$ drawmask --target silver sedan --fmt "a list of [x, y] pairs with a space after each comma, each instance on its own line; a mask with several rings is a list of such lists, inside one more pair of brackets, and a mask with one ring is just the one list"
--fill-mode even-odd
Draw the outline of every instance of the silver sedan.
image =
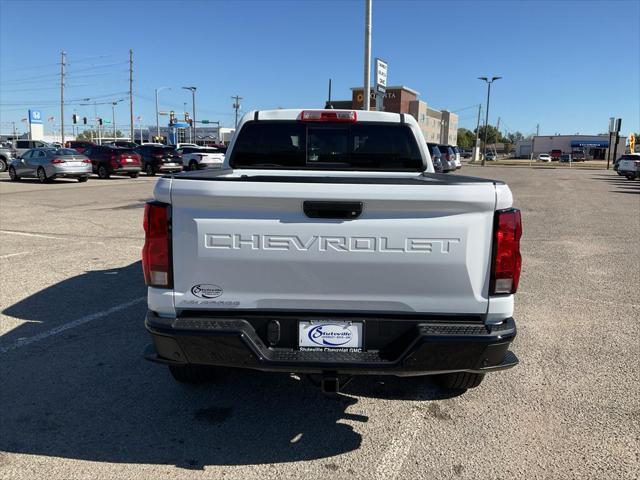
[[63, 148], [35, 148], [27, 151], [19, 157], [12, 161], [9, 167], [9, 173], [11, 180], [18, 181], [24, 177], [35, 177], [42, 183], [50, 181], [58, 177], [76, 178], [80, 182], [86, 182], [92, 172], [92, 165], [90, 159], [74, 150]]

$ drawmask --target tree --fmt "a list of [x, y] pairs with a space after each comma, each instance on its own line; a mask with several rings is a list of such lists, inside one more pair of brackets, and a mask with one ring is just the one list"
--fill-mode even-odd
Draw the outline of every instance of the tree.
[[508, 142], [514, 144], [518, 141], [522, 140], [525, 138], [523, 134], [521, 132], [517, 131], [516, 132], [512, 132], [508, 134], [507, 134], [506, 138]]
[[457, 145], [462, 148], [470, 148], [473, 146], [475, 139], [475, 133], [465, 128], [459, 128], [458, 131], [457, 141]]
[[[91, 141], [92, 139], [95, 141], [101, 136], [103, 138], [108, 137], [106, 138], [111, 138], [113, 134], [113, 131], [108, 129], [103, 129], [99, 135], [97, 130], [84, 130], [76, 135], [76, 139], [79, 140]], [[116, 130], [116, 138], [121, 138], [124, 136], [120, 130]]]
[[[481, 126], [479, 130], [479, 138], [481, 142], [486, 141], [487, 144], [491, 144], [500, 142], [503, 140], [501, 134], [496, 127], [490, 125], [487, 127]], [[485, 140], [485, 130], [487, 132], [487, 136]]]

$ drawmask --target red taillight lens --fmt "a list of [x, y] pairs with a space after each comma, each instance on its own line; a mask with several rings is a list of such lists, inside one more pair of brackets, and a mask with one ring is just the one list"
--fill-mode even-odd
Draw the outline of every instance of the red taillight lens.
[[51, 160], [52, 165], [53, 164], [58, 164], [65, 163], [65, 159], [55, 158]]
[[91, 160], [89, 158], [85, 158], [83, 161], [83, 163], [87, 163], [87, 164], [91, 163]]
[[520, 239], [522, 233], [521, 216], [520, 211], [516, 209], [509, 209], [496, 212], [493, 251], [493, 261], [491, 279], [491, 294], [512, 294], [517, 291], [521, 269]]
[[169, 215], [170, 209], [169, 205], [156, 202], [150, 202], [145, 205], [144, 218], [143, 224], [145, 233], [145, 243], [142, 252], [142, 264], [145, 282], [149, 286], [164, 288], [172, 288], [171, 249], [171, 233], [170, 229], [171, 225]]
[[118, 169], [120, 166], [118, 162], [118, 156], [114, 154], [113, 153], [110, 157], [110, 162], [111, 166], [115, 169]]
[[350, 122], [352, 123], [357, 121], [357, 115], [356, 111], [352, 111], [316, 110], [308, 111], [301, 111], [300, 120], [303, 121], [332, 122]]

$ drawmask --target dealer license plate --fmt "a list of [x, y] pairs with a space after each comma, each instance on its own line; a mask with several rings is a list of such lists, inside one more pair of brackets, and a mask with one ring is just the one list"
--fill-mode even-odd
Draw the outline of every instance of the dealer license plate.
[[301, 350], [329, 350], [338, 349], [352, 351], [361, 351], [363, 343], [363, 324], [360, 322], [336, 321], [299, 321], [299, 346]]

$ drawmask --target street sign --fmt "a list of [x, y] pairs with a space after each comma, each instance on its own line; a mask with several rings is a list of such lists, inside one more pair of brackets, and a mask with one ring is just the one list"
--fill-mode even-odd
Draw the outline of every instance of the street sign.
[[376, 90], [382, 93], [386, 93], [388, 70], [388, 66], [386, 62], [379, 58], [375, 58], [375, 65], [376, 73], [375, 78]]
[[201, 120], [199, 123], [205, 124], [209, 124], [210, 123], [209, 120]]

